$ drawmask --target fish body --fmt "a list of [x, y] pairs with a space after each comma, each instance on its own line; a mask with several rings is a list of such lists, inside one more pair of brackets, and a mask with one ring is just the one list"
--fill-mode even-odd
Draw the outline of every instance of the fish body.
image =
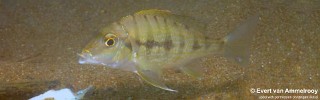
[[211, 55], [223, 55], [231, 60], [243, 65], [247, 65], [249, 61], [249, 48], [252, 36], [252, 33], [250, 32], [257, 23], [259, 17], [252, 17], [246, 22], [239, 26], [236, 30], [225, 37], [220, 39], [213, 39], [212, 34], [205, 34], [206, 30], [206, 25], [191, 18], [171, 13], [170, 11], [152, 9], [150, 10], [146, 10], [140, 11], [132, 15], [129, 15], [110, 25], [103, 29], [100, 34], [87, 45], [82, 51], [79, 62], [81, 64], [98, 64], [133, 72], [138, 74], [144, 80], [154, 86], [170, 91], [177, 91], [167, 87], [161, 80], [160, 76], [163, 68], [168, 67], [175, 67], [180, 69], [186, 73], [197, 78], [201, 78], [202, 74], [198, 67], [194, 66], [188, 66], [188, 64], [194, 60]]

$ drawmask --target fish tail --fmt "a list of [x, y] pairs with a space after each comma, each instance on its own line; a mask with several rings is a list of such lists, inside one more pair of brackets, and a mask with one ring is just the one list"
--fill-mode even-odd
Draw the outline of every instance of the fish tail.
[[241, 65], [242, 66], [248, 65], [249, 63], [250, 52], [250, 48], [253, 36], [254, 35], [252, 31], [257, 25], [259, 18], [259, 16], [257, 15], [255, 16], [249, 17], [246, 22], [242, 23], [231, 33], [222, 39], [223, 43], [223, 53], [225, 57], [229, 60], [233, 61]]

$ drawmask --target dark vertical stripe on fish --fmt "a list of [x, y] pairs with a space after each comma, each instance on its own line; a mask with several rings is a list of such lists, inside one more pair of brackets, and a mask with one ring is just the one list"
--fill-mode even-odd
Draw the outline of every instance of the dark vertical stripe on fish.
[[166, 35], [165, 40], [163, 43], [163, 46], [166, 52], [168, 52], [172, 49], [173, 45], [172, 38], [171, 37], [171, 33], [168, 26], [168, 21], [165, 17], [164, 19], [164, 23], [165, 27], [164, 25], [166, 31], [165, 34]]
[[[136, 15], [134, 15], [132, 16], [133, 17], [133, 23], [135, 24], [133, 26], [134, 26], [134, 33], [131, 34], [135, 34], [135, 39], [134, 39], [137, 45], [140, 47], [141, 46], [141, 42], [140, 42], [139, 33], [140, 32], [138, 27], [138, 22], [137, 22]], [[131, 16], [131, 15], [130, 15]]]
[[157, 16], [155, 16], [153, 17], [156, 23], [158, 31], [159, 29], [160, 31], [159, 19], [158, 20]]
[[195, 51], [201, 48], [200, 44], [199, 43], [198, 38], [194, 37], [194, 42], [192, 48], [193, 51]]
[[209, 37], [205, 35], [204, 37], [205, 45], [205, 49], [207, 50], [211, 47], [210, 38]]
[[[160, 33], [161, 35], [161, 30], [159, 22], [158, 16], [153, 16], [153, 20], [154, 20], [156, 25], [156, 29], [153, 29], [157, 31], [153, 34], [157, 34], [156, 35]], [[159, 41], [154, 40], [153, 42], [157, 43], [154, 45], [157, 46], [160, 48], [161, 48], [160, 45]], [[162, 52], [160, 50], [154, 53], [158, 53], [159, 51]]]
[[147, 15], [145, 15], [143, 16], [145, 23], [146, 21], [147, 26], [146, 24], [147, 30], [147, 34], [146, 32], [147, 36], [147, 40], [145, 44], [144, 42], [146, 49], [146, 54], [149, 55], [150, 55], [151, 51], [151, 50], [154, 46], [155, 43], [154, 38], [152, 33], [152, 29], [151, 24], [147, 17]]
[[[197, 33], [192, 33], [193, 35], [193, 41], [192, 50], [195, 51], [201, 48], [200, 43], [199, 45], [199, 40], [197, 40], [201, 38], [197, 38], [201, 36], [197, 36], [202, 34]], [[184, 27], [189, 31], [187, 32], [192, 32], [189, 30], [189, 26], [187, 25]]]

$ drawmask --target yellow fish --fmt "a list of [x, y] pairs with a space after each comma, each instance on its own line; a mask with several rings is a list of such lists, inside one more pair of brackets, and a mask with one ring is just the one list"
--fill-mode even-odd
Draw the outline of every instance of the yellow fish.
[[257, 24], [258, 20], [258, 16], [251, 17], [244, 23], [243, 23], [234, 31], [222, 39], [213, 39], [209, 35], [215, 35], [213, 34], [205, 34], [206, 29], [206, 25], [188, 17], [174, 14], [166, 10], [160, 10], [153, 9], [149, 10], [143, 10], [131, 15], [124, 17], [118, 21], [113, 23], [102, 30], [101, 33], [86, 46], [79, 55], [80, 56], [79, 63], [82, 64], [95, 64], [104, 65], [108, 67], [120, 69], [133, 72], [137, 74], [148, 83], [159, 88], [170, 91], [177, 91], [167, 87], [161, 80], [162, 69], [168, 67], [173, 67], [178, 68], [187, 74], [200, 79], [202, 73], [197, 66], [188, 66], [188, 63], [192, 62], [193, 60], [212, 55], [222, 55], [228, 58], [229, 60], [234, 61], [242, 65], [247, 65], [249, 62], [249, 51], [251, 39], [253, 35], [251, 31]]

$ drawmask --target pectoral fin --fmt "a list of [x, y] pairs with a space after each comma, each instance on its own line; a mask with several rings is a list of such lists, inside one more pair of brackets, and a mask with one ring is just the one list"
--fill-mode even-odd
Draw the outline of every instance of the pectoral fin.
[[168, 88], [161, 80], [161, 76], [160, 78], [161, 74], [160, 76], [161, 73], [159, 71], [148, 69], [146, 70], [141, 68], [137, 68], [137, 74], [144, 80], [148, 83], [156, 87], [166, 90], [176, 92], [178, 91]]

